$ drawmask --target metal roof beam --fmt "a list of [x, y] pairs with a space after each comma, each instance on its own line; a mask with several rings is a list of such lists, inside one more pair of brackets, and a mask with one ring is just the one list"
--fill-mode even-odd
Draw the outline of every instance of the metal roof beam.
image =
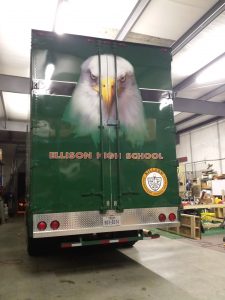
[[213, 115], [223, 117], [225, 117], [225, 103], [220, 103], [207, 101], [201, 100], [182, 98], [175, 98], [174, 101], [174, 110], [176, 111], [180, 111], [192, 113], [207, 115]]
[[195, 114], [193, 115], [188, 117], [182, 120], [175, 123], [176, 126], [178, 126], [182, 124], [195, 119], [200, 116], [202, 115], [200, 114]]
[[11, 92], [16, 93], [29, 94], [30, 92], [30, 79], [25, 77], [20, 77], [16, 76], [6, 75], [0, 74], [0, 90], [2, 90], [4, 92]]
[[210, 9], [188, 30], [172, 45], [172, 50], [171, 52], [173, 56], [177, 53], [187, 44], [197, 35], [207, 26], [217, 17], [225, 10], [225, 0], [220, 0]]
[[115, 39], [116, 40], [124, 40], [127, 35], [138, 20], [141, 15], [151, 0], [139, 0], [130, 14], [122, 27], [119, 31]]
[[[214, 89], [211, 91], [196, 99], [194, 100], [205, 100], [205, 101], [213, 98], [214, 97], [219, 95], [225, 92], [225, 85], [223, 85], [219, 87], [215, 89]], [[195, 114], [176, 123], [176, 125], [178, 125], [182, 124], [191, 120], [193, 120], [201, 115], [202, 114]], [[215, 103], [214, 101], [213, 103]]]
[[194, 125], [190, 127], [184, 128], [186, 129], [179, 130], [175, 133], [178, 135], [179, 135], [186, 132], [193, 130], [198, 128], [209, 124], [212, 123], [219, 121], [223, 119], [223, 117], [213, 117], [212, 119], [204, 121], [200, 123]]
[[209, 100], [225, 92], [225, 85], [223, 85], [219, 87], [215, 89], [214, 89], [207, 93], [197, 99], [198, 100]]
[[203, 67], [190, 76], [185, 79], [174, 87], [174, 92], [178, 92], [178, 91], [182, 90], [190, 85], [195, 81], [199, 74], [210, 66], [215, 63], [221, 59], [225, 57], [225, 52], [223, 53], [211, 61]]
[[27, 130], [28, 122], [18, 121], [7, 121], [6, 124], [6, 126], [2, 125], [0, 121], [0, 132], [1, 130], [4, 131], [12, 131], [23, 132], [27, 132]]

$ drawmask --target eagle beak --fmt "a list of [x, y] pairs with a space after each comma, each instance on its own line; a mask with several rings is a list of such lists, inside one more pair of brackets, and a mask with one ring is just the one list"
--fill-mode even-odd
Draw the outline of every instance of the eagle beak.
[[101, 80], [101, 84], [102, 98], [109, 110], [111, 108], [112, 102], [115, 92], [115, 87], [114, 89], [115, 84], [115, 80], [112, 78], [108, 78], [108, 77]]
[[[101, 80], [101, 88], [102, 98], [108, 109], [109, 111], [110, 109], [112, 104], [113, 98], [115, 94], [115, 82], [114, 78], [112, 78], [106, 77]], [[99, 92], [99, 88], [96, 86], [95, 85], [94, 89]]]

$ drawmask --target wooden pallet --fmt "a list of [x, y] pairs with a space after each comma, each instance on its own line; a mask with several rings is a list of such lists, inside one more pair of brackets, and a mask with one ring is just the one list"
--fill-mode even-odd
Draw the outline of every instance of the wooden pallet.
[[181, 214], [180, 217], [180, 226], [174, 227], [170, 227], [166, 228], [166, 231], [173, 233], [175, 233], [179, 235], [193, 239], [200, 239], [201, 237], [201, 232], [200, 223], [201, 221], [199, 216], [185, 214]]
[[225, 216], [225, 208], [215, 208], [215, 214], [216, 218], [218, 218], [223, 219]]

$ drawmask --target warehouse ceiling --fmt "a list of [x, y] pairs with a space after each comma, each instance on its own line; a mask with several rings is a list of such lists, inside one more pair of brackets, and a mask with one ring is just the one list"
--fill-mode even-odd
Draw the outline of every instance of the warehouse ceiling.
[[[177, 134], [225, 117], [225, 5], [225, 1], [205, 0], [118, 0], [110, 1], [100, 0], [22, 0], [18, 1], [12, 0], [0, 0], [0, 9], [1, 13], [0, 22], [0, 144], [17, 141], [16, 132], [25, 132], [29, 117], [29, 79], [30, 59], [31, 29], [53, 31], [62, 34], [63, 32], [90, 36], [172, 47], [170, 48], [173, 56], [172, 67], [173, 88], [176, 96], [174, 100], [175, 119]], [[18, 140], [21, 144], [21, 135]]]

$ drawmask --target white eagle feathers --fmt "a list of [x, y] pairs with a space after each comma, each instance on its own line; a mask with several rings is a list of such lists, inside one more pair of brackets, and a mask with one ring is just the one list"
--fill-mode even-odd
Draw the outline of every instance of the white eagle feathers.
[[116, 99], [118, 99], [118, 110], [119, 130], [120, 134], [124, 134], [126, 139], [133, 145], [142, 145], [147, 137], [147, 132], [141, 96], [136, 83], [133, 66], [128, 61], [121, 57], [105, 54], [100, 56], [96, 55], [91, 57], [84, 61], [81, 67], [81, 72], [79, 80], [72, 97], [71, 102], [66, 112], [66, 119], [74, 125], [75, 130], [74, 132], [76, 136], [82, 136], [91, 135], [95, 141], [99, 138], [100, 112], [100, 100], [101, 98], [102, 118], [102, 123], [104, 130], [108, 130], [111, 139], [115, 139], [115, 127], [111, 126], [116, 124], [117, 115], [116, 110]]

